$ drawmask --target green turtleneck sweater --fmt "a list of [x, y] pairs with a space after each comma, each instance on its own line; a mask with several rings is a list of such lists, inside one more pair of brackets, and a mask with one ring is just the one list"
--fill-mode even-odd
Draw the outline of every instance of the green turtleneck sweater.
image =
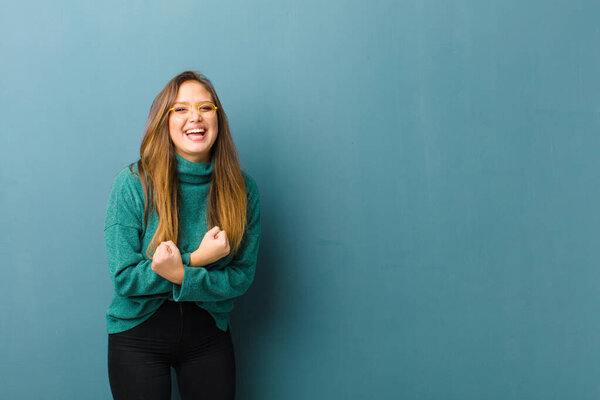
[[147, 257], [146, 250], [158, 226], [158, 216], [154, 210], [148, 221], [148, 226], [144, 225], [144, 210], [145, 196], [138, 175], [137, 163], [133, 167], [134, 175], [127, 166], [115, 178], [107, 207], [104, 231], [108, 264], [115, 293], [107, 312], [107, 333], [115, 333], [131, 329], [149, 318], [165, 300], [192, 301], [210, 313], [221, 330], [226, 331], [229, 324], [229, 313], [233, 308], [233, 299], [246, 292], [254, 277], [260, 238], [260, 208], [258, 188], [253, 178], [243, 172], [248, 200], [247, 217], [247, 227], [237, 252], [203, 267], [190, 267], [190, 254], [197, 249], [207, 231], [206, 212], [211, 176], [213, 169], [213, 163], [193, 163], [176, 154], [180, 194], [180, 238], [178, 246], [181, 253], [184, 267], [184, 277], [181, 285], [174, 284], [155, 273], [151, 268], [152, 260]]

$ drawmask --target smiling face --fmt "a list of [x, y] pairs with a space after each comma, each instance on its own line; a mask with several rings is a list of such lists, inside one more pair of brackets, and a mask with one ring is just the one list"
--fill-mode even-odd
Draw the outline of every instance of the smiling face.
[[[211, 149], [218, 135], [218, 120], [216, 111], [211, 117], [205, 117], [199, 113], [197, 107], [192, 107], [192, 110], [186, 118], [181, 119], [175, 116], [173, 112], [169, 112], [169, 132], [177, 154], [189, 161], [197, 163], [208, 163], [211, 159]], [[200, 104], [204, 102], [215, 102], [211, 95], [201, 83], [191, 80], [181, 84], [174, 102], [172, 103], [179, 103]], [[189, 132], [195, 129], [195, 133]]]

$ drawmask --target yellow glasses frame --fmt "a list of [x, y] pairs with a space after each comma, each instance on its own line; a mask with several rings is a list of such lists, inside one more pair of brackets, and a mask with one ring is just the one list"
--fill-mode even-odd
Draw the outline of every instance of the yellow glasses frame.
[[[196, 106], [198, 113], [204, 117], [206, 114], [200, 111], [200, 106], [207, 104], [211, 104], [214, 108], [214, 110], [210, 112], [212, 113], [209, 117], [213, 117], [215, 113], [218, 108], [214, 103], [210, 102], [203, 102], [198, 104], [198, 103], [191, 104], [186, 102], [179, 102], [175, 105], [181, 104], [189, 106], [189, 110], [187, 114], [184, 116], [179, 116], [175, 113], [174, 112], [175, 117], [182, 119], [187, 118], [191, 113], [193, 109], [193, 106]], [[174, 111], [175, 107], [171, 107], [167, 112], [169, 112]]]

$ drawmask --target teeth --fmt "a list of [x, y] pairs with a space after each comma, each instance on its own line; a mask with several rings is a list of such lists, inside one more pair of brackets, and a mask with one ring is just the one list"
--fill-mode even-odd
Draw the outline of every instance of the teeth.
[[203, 133], [206, 131], [203, 129], [191, 129], [186, 132], [186, 134], [195, 133]]

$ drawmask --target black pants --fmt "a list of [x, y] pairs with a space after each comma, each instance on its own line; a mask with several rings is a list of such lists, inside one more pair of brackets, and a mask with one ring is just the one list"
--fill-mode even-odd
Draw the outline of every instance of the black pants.
[[229, 329], [225, 332], [216, 327], [215, 321], [209, 313], [192, 303], [166, 301], [148, 320], [129, 330], [109, 335], [108, 344], [108, 363], [109, 379], [114, 399], [170, 399], [171, 391], [171, 366], [175, 369], [181, 399], [235, 399], [235, 363], [233, 346]]

